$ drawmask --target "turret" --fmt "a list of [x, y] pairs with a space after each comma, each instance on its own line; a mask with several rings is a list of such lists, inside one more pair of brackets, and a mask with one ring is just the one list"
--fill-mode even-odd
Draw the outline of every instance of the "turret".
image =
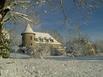
[[31, 24], [28, 24], [25, 29], [23, 33], [21, 33], [22, 37], [22, 46], [27, 47], [34, 47], [34, 40], [35, 34], [32, 29], [30, 25]]

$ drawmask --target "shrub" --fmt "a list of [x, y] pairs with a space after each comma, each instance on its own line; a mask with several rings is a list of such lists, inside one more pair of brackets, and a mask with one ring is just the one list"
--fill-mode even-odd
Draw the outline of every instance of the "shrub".
[[88, 39], [82, 38], [80, 39], [74, 39], [71, 41], [67, 42], [66, 47], [66, 51], [67, 55], [69, 53], [74, 53], [74, 55], [79, 55], [77, 56], [81, 55], [85, 55], [83, 56], [90, 55], [94, 55], [96, 52], [95, 46], [94, 48], [92, 41], [91, 43]]
[[60, 53], [60, 52], [56, 47], [55, 49], [52, 45], [46, 44], [36, 44], [33, 48], [27, 47], [29, 48], [24, 47], [19, 49], [18, 52], [24, 53], [29, 55], [33, 57], [34, 58], [43, 58], [49, 56], [53, 55], [52, 56], [62, 55], [62, 53]]
[[0, 33], [0, 56], [4, 58], [8, 58], [10, 55], [10, 41], [7, 37], [6, 39], [7, 36], [7, 33]]

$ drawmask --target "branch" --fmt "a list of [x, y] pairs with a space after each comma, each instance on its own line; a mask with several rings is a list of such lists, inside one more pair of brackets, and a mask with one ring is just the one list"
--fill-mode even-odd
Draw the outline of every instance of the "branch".
[[29, 20], [29, 16], [25, 14], [17, 12], [12, 12], [16, 15], [17, 15], [22, 18], [32, 23], [33, 22], [30, 18]]

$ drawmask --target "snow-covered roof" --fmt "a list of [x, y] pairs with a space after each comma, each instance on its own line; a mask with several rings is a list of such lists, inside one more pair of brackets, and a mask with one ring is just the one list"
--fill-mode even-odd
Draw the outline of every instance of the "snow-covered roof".
[[28, 24], [23, 33], [34, 33], [34, 32], [31, 27], [30, 24]]
[[[44, 41], [41, 42], [43, 43], [47, 43], [45, 40], [49, 41], [48, 42], [48, 43], [53, 44], [62, 44], [59, 42], [48, 33], [37, 32], [33, 32], [35, 33], [35, 38], [44, 40]], [[40, 43], [40, 41], [36, 41], [36, 43]]]

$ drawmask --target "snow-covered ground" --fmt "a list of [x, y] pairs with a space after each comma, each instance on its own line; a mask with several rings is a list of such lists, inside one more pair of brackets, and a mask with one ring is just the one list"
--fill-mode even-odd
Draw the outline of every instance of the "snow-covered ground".
[[103, 60], [103, 56], [80, 56], [76, 57], [68, 56], [50, 56], [45, 59], [50, 59], [63, 61], [76, 60]]
[[[46, 59], [61, 60], [62, 61], [75, 60], [103, 60], [103, 53], [102, 55], [92, 56], [80, 56], [76, 57], [70, 56], [48, 56]], [[19, 59], [27, 59], [31, 58], [29, 55], [17, 53], [11, 53], [10, 58], [12, 58], [16, 59], [14, 58]]]
[[[58, 60], [56, 56], [54, 60], [52, 56], [52, 59], [35, 59], [31, 58], [21, 59], [0, 59], [0, 77], [103, 77], [103, 60], [71, 60], [73, 59], [69, 60], [65, 60], [65, 59]], [[61, 58], [63, 57], [59, 57], [59, 59]], [[19, 54], [18, 54], [19, 56], [21, 55]]]
[[32, 58], [30, 56], [22, 53], [11, 53], [10, 56], [10, 58], [15, 59], [27, 59]]
[[69, 57], [63, 56], [50, 56], [44, 59], [34, 59], [27, 55], [17, 53], [15, 54], [16, 53], [11, 53], [10, 58], [8, 59], [0, 59], [0, 77], [103, 77], [103, 58], [102, 54], [101, 56], [91, 56], [81, 57], [83, 56], [79, 57], [73, 57], [67, 56]]

